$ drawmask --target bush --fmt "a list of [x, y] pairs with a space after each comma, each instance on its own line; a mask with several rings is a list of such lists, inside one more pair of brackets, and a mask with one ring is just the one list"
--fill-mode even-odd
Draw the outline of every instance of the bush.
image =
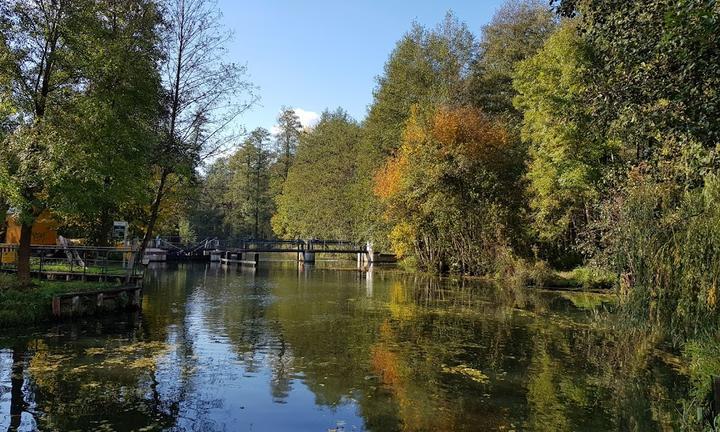
[[0, 273], [0, 292], [11, 289], [19, 289], [20, 287], [19, 281], [15, 275], [4, 273]]
[[537, 260], [531, 263], [521, 258], [517, 258], [508, 253], [504, 260], [497, 260], [496, 263], [501, 266], [496, 273], [496, 278], [502, 281], [510, 281], [513, 286], [529, 286], [542, 287], [553, 286], [556, 279], [555, 273], [545, 261], [541, 260]]
[[569, 279], [576, 282], [585, 289], [609, 289], [616, 285], [618, 279], [617, 275], [610, 271], [593, 266], [585, 266], [577, 268], [570, 272]]
[[707, 332], [715, 332], [720, 322], [720, 305], [718, 301], [718, 281], [720, 277], [720, 180], [714, 175], [705, 176], [702, 187], [687, 190], [669, 182], [653, 181], [639, 173], [618, 198], [606, 208], [604, 239], [608, 245], [606, 252], [608, 261], [620, 275], [619, 288], [623, 310], [628, 318], [636, 324], [668, 329], [676, 342]]

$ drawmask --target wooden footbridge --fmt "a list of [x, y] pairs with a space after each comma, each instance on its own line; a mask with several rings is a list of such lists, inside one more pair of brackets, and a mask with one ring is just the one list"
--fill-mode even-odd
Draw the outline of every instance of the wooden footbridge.
[[294, 254], [299, 262], [314, 263], [317, 254], [352, 254], [357, 257], [358, 265], [374, 262], [376, 258], [371, 244], [348, 241], [330, 240], [314, 240], [250, 240], [242, 241], [234, 247], [220, 248], [205, 253], [211, 256], [211, 261], [220, 261], [226, 263], [234, 263], [254, 265], [258, 263], [260, 254]]

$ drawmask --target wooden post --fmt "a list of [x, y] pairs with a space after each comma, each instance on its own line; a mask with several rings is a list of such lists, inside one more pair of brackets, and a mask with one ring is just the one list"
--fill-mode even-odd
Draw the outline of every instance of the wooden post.
[[255, 253], [254, 256], [254, 262], [256, 266], [258, 265], [259, 261], [259, 253]]
[[52, 308], [53, 314], [56, 318], [61, 316], [61, 304], [60, 299], [58, 296], [54, 296], [52, 300]]
[[80, 297], [78, 296], [74, 296], [72, 299], [72, 311], [73, 315], [78, 314], [79, 314], [80, 310]]

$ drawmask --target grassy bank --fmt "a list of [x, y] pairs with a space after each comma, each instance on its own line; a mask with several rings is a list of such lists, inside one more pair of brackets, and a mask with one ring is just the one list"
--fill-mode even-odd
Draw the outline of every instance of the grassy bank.
[[69, 282], [34, 280], [32, 287], [23, 289], [18, 286], [15, 276], [11, 275], [0, 274], [0, 327], [10, 327], [34, 324], [52, 320], [52, 297], [56, 294], [75, 292], [86, 292], [112, 288], [114, 284], [108, 283], [73, 281]]
[[589, 265], [581, 266], [569, 271], [563, 271], [552, 268], [547, 262], [540, 260], [530, 262], [521, 258], [512, 257], [505, 260], [499, 260], [495, 264], [495, 272], [485, 275], [472, 275], [453, 273], [429, 273], [418, 270], [417, 262], [412, 258], [399, 261], [396, 266], [401, 272], [430, 274], [438, 276], [457, 276], [477, 280], [493, 281], [503, 284], [511, 283], [516, 286], [530, 287], [574, 291], [595, 291], [606, 292], [617, 286], [618, 276], [610, 271], [594, 266]]
[[501, 280], [509, 280], [519, 285], [526, 286], [531, 286], [552, 289], [598, 291], [604, 291], [609, 290], [616, 286], [619, 277], [613, 273], [595, 266], [582, 266], [569, 271], [559, 271], [552, 268], [544, 261], [537, 261], [530, 263], [521, 259], [516, 259], [504, 267], [495, 277]]

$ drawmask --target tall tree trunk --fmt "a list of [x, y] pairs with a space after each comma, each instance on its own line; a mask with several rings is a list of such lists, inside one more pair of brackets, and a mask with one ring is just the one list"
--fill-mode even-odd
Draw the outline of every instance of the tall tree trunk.
[[17, 258], [17, 274], [21, 286], [28, 287], [31, 283], [30, 265], [32, 232], [32, 222], [23, 221], [21, 224], [21, 230]]
[[97, 230], [95, 234], [96, 240], [96, 244], [99, 246], [110, 246], [111, 244], [113, 227], [112, 210], [109, 205], [105, 205], [100, 213], [99, 218]]
[[160, 206], [163, 198], [167, 179], [170, 173], [168, 169], [163, 169], [161, 175], [159, 184], [156, 191], [156, 195], [151, 207], [151, 213], [143, 240], [138, 253], [138, 259], [142, 259], [152, 236], [154, 228], [158, 218]]
[[18, 430], [21, 424], [21, 418], [24, 407], [24, 397], [22, 388], [24, 380], [23, 350], [16, 347], [13, 351], [12, 357], [11, 382], [10, 420], [8, 431], [14, 431]]

